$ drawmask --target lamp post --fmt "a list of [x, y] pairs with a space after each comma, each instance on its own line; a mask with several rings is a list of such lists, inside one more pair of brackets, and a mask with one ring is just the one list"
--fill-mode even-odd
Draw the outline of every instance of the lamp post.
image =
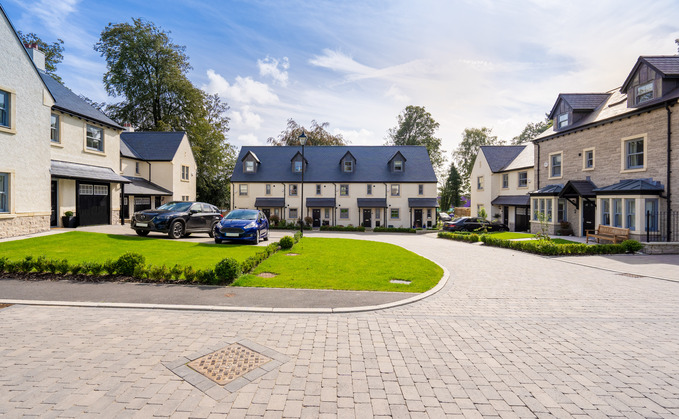
[[302, 162], [301, 169], [302, 173], [301, 184], [301, 196], [300, 217], [300, 234], [303, 238], [304, 216], [304, 177], [305, 167], [304, 148], [307, 138], [304, 131], [303, 131], [299, 138], [300, 143], [302, 147]]

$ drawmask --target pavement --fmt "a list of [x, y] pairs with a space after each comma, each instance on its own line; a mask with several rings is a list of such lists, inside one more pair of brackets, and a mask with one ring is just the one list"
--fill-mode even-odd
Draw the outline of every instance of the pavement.
[[[263, 310], [231, 312], [227, 311], [157, 309], [126, 307], [95, 307], [16, 304], [0, 310], [0, 414], [4, 417], [238, 417], [627, 417], [679, 417], [679, 255], [623, 255], [550, 258], [479, 245], [438, 239], [432, 234], [337, 234], [331, 236], [391, 242], [421, 254], [447, 269], [449, 278], [439, 291], [417, 301], [386, 308], [354, 312], [279, 313]], [[190, 367], [207, 355], [234, 348], [267, 356], [268, 361], [223, 386]]]

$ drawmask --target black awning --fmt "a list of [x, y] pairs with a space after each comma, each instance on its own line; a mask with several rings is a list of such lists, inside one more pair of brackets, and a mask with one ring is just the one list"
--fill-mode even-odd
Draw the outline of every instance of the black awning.
[[530, 197], [527, 195], [506, 195], [502, 196], [499, 196], [490, 202], [492, 205], [505, 206], [530, 206]]
[[631, 179], [629, 180], [623, 180], [618, 183], [599, 188], [594, 189], [594, 193], [597, 195], [609, 195], [613, 194], [628, 195], [659, 195], [664, 191], [664, 187], [658, 182], [651, 179]]
[[559, 195], [560, 198], [577, 198], [581, 197], [586, 198], [591, 198], [595, 197], [594, 189], [596, 189], [596, 185], [594, 185], [591, 181], [587, 180], [569, 180], [560, 192]]
[[357, 204], [359, 208], [387, 208], [386, 198], [357, 198]]
[[310, 208], [334, 208], [336, 204], [335, 198], [306, 198], [306, 206]]
[[125, 186], [124, 193], [126, 195], [130, 195], [139, 196], [143, 195], [158, 196], [171, 196], [172, 192], [153, 183], [147, 180], [142, 178], [132, 177], [126, 177], [131, 183]]
[[409, 207], [414, 208], [435, 208], [439, 207], [437, 198], [408, 198]]
[[112, 169], [108, 167], [94, 166], [76, 163], [52, 160], [51, 162], [50, 173], [52, 177], [59, 178], [83, 180], [116, 183], [130, 183], [130, 180], [118, 174]]
[[255, 203], [255, 208], [281, 208], [285, 206], [285, 198], [263, 198], [257, 197]]

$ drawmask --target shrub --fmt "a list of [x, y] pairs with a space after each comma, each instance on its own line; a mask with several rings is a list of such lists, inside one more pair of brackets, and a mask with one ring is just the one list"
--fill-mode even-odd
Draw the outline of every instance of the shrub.
[[3, 272], [5, 268], [5, 264], [8, 260], [8, 258], [6, 257], [0, 257], [0, 272]]
[[152, 279], [158, 280], [169, 279], [170, 277], [170, 271], [167, 266], [163, 264], [162, 266], [150, 266], [149, 269], [149, 277]]
[[385, 232], [406, 233], [416, 233], [416, 230], [411, 228], [404, 228], [384, 227], [376, 227], [372, 230], [375, 232]]
[[188, 266], [184, 268], [184, 275], [186, 280], [189, 281], [194, 281], [196, 276], [196, 272], [192, 266]]
[[177, 281], [180, 280], [181, 276], [183, 272], [183, 268], [179, 265], [175, 264], [169, 271], [171, 278]]
[[51, 259], [46, 262], [46, 269], [49, 273], [54, 274], [57, 272], [58, 261], [54, 259]]
[[322, 231], [357, 231], [362, 232], [366, 231], [364, 226], [359, 226], [355, 227], [352, 225], [345, 226], [337, 225], [335, 226], [321, 226], [320, 229]]
[[231, 258], [225, 258], [216, 264], [214, 271], [216, 277], [222, 283], [229, 284], [233, 282], [241, 273], [241, 266], [239, 262], [235, 259]]
[[104, 268], [102, 264], [95, 262], [90, 262], [88, 265], [88, 269], [91, 274], [95, 276], [99, 276], [102, 272]]
[[274, 214], [275, 215], [271, 215], [271, 216], [269, 219], [272, 225], [277, 226], [280, 221], [280, 217], [278, 215]]
[[4, 264], [4, 270], [8, 273], [15, 273], [19, 272], [20, 268], [20, 262], [10, 261], [11, 260], [6, 260]]
[[[82, 264], [78, 263], [75, 263], [69, 266], [69, 268], [70, 272], [74, 275], [76, 275], [80, 273], [82, 271], [84, 271], [84, 267]], [[82, 272], [85, 273], [87, 272]]]
[[284, 236], [280, 241], [280, 248], [286, 250], [292, 248], [294, 243], [293, 238], [290, 236]]
[[[46, 271], [47, 267], [47, 260], [45, 256], [39, 256], [34, 262], [34, 268], [38, 273], [42, 273]], [[1, 268], [0, 271], [2, 270]]]
[[119, 274], [127, 276], [134, 276], [135, 268], [140, 265], [144, 266], [145, 262], [145, 257], [140, 254], [131, 252], [127, 252], [121, 256], [120, 256], [116, 262], [116, 270]]
[[68, 261], [65, 259], [61, 260], [56, 262], [56, 272], [62, 275], [66, 275], [69, 271], [70, 266], [69, 265]]
[[27, 273], [33, 270], [34, 264], [33, 257], [31, 256], [26, 256], [23, 260], [19, 262], [19, 267], [21, 272], [23, 272]]
[[309, 216], [307, 216], [304, 218], [304, 222], [307, 227], [311, 226], [313, 222], [313, 218]]
[[296, 232], [293, 237], [294, 237], [294, 243], [298, 243], [300, 240], [302, 236], [301, 232]]
[[116, 270], [116, 262], [111, 259], [107, 259], [102, 265], [102, 269], [107, 275], [111, 275], [115, 274]]
[[619, 244], [624, 248], [626, 253], [633, 253], [639, 251], [643, 248], [643, 245], [639, 242], [635, 240], [626, 240]]
[[151, 266], [147, 267], [146, 265], [142, 264], [136, 264], [138, 265], [134, 265], [134, 271], [133, 269], [132, 275], [127, 275], [139, 279], [148, 279], [151, 267]]

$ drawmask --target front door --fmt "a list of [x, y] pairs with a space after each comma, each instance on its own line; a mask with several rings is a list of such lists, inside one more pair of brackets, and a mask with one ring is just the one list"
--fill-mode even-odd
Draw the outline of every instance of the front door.
[[583, 232], [580, 234], [585, 235], [586, 230], [595, 230], [595, 212], [596, 206], [594, 201], [583, 200]]
[[509, 226], [509, 208], [508, 206], [504, 206], [503, 209], [503, 223], [507, 226]]
[[268, 208], [264, 208], [266, 209], [262, 209], [262, 211], [265, 215], [268, 221], [270, 218], [270, 209]]
[[371, 228], [372, 226], [372, 210], [370, 209], [363, 209], [363, 227], [367, 228]]
[[413, 227], [416, 228], [421, 228], [422, 226], [422, 209], [415, 209], [414, 212], [414, 223]]
[[57, 222], [58, 218], [57, 214], [58, 192], [58, 181], [51, 181], [51, 207], [50, 226], [57, 226]]
[[529, 231], [529, 211], [528, 207], [515, 207], [515, 231], [519, 232], [520, 231]]
[[312, 217], [313, 221], [312, 226], [315, 227], [320, 227], [321, 225], [321, 209], [319, 208], [316, 208], [312, 209]]

